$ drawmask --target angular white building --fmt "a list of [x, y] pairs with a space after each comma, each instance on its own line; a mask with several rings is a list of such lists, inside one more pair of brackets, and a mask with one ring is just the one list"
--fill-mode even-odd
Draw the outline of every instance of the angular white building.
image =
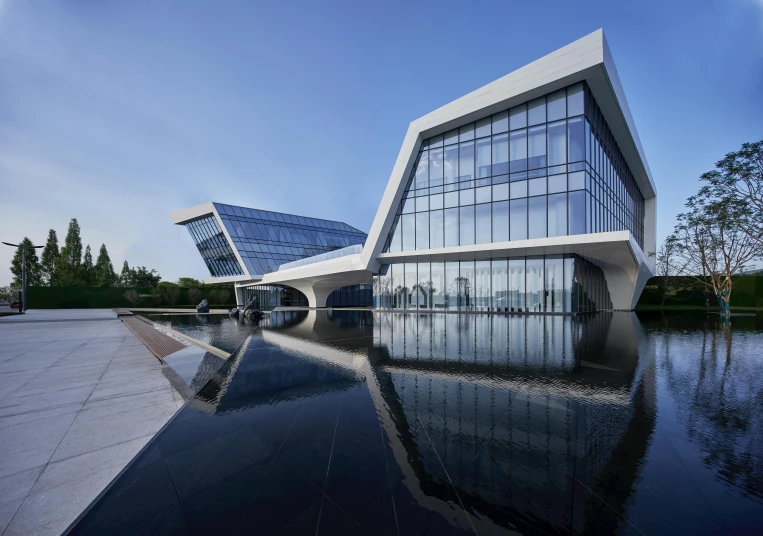
[[[208, 282], [235, 282], [239, 304], [259, 291], [269, 305], [308, 305], [314, 307], [373, 304], [378, 309], [536, 313], [566, 313], [633, 309], [648, 278], [652, 276], [655, 245], [656, 189], [603, 32], [599, 30], [411, 122], [368, 236], [345, 224], [210, 203], [172, 213], [173, 223], [187, 225], [213, 276]], [[215, 230], [199, 241], [193, 230], [202, 221]], [[268, 255], [268, 267], [252, 256]]]

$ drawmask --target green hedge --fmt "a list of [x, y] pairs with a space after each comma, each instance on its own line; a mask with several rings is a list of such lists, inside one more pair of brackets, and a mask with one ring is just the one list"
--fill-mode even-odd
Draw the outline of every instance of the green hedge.
[[[151, 294], [153, 288], [95, 287], [40, 287], [34, 286], [27, 289], [28, 308], [33, 309], [101, 308], [132, 307], [142, 308], [155, 307], [172, 307], [166, 299], [162, 299], [157, 302]], [[201, 296], [198, 301], [207, 298], [212, 306], [218, 308], [231, 308], [235, 306], [235, 294], [232, 286], [228, 289], [230, 293], [226, 304], [219, 304], [210, 298], [211, 294], [220, 288], [199, 288]], [[181, 288], [180, 300], [173, 307], [195, 307], [196, 303], [190, 303], [187, 294], [188, 289]], [[142, 296], [141, 301], [134, 306], [124, 297], [124, 293], [129, 290], [135, 290]]]
[[[731, 307], [750, 307], [763, 308], [763, 276], [733, 276], [732, 282]], [[690, 306], [705, 307], [705, 294], [702, 288], [692, 288], [693, 278], [687, 277], [679, 277], [678, 280], [684, 282], [687, 290], [681, 290], [674, 296], [666, 298], [665, 306]], [[658, 286], [658, 278], [650, 278], [639, 300], [638, 305], [659, 306], [662, 298], [659, 288], [652, 288]], [[717, 301], [714, 296], [710, 296], [710, 306], [717, 306]]]

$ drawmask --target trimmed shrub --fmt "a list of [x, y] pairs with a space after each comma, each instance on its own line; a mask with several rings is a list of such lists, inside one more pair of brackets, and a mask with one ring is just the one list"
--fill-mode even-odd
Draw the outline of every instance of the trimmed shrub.
[[[135, 307], [190, 308], [194, 307], [203, 299], [208, 299], [215, 307], [226, 308], [234, 307], [236, 303], [220, 304], [209, 297], [220, 295], [220, 287], [198, 288], [199, 298], [193, 303], [188, 296], [188, 289], [179, 288], [179, 298], [174, 306], [170, 302], [166, 292], [161, 294], [156, 293], [156, 289], [148, 288], [104, 287], [42, 287], [34, 286], [26, 288], [29, 307], [33, 309], [99, 308]], [[129, 302], [124, 294], [133, 289], [139, 297], [138, 303], [134, 305]], [[232, 287], [225, 287], [227, 301], [233, 302], [235, 294]]]

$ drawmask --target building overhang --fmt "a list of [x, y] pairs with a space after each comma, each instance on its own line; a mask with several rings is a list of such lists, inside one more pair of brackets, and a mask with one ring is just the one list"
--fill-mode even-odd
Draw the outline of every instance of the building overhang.
[[198, 219], [213, 215], [217, 215], [217, 212], [212, 202], [207, 202], [199, 205], [178, 210], [169, 214], [173, 224], [180, 225], [184, 225]]
[[264, 274], [262, 278], [257, 284], [268, 285], [282, 284], [299, 288], [304, 285], [314, 285], [318, 284], [336, 289], [344, 286], [358, 284], [370, 284], [374, 275], [361, 264], [361, 253], [337, 258], [270, 273]]
[[215, 282], [226, 283], [236, 281], [238, 278], [251, 279], [256, 276], [251, 275], [238, 249], [232, 239], [213, 202], [207, 202], [202, 204], [172, 212], [170, 217], [174, 225], [185, 225], [201, 218], [212, 217], [216, 219], [218, 225], [235, 256], [244, 275], [228, 277], [213, 277], [205, 279], [205, 282]]
[[259, 277], [253, 277], [246, 275], [241, 275], [237, 276], [215, 277], [204, 278], [204, 284], [228, 284], [233, 283], [238, 285], [245, 284], [257, 284], [261, 281]]
[[636, 267], [643, 263], [647, 263], [647, 258], [628, 230], [610, 232], [512, 241], [474, 245], [388, 253], [377, 255], [378, 264], [481, 260], [488, 260], [494, 258], [503, 258], [565, 254], [578, 254], [598, 264], [603, 263], [615, 265]]

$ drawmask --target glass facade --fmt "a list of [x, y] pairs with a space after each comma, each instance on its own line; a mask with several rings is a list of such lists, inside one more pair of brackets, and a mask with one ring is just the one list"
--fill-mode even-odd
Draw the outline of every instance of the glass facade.
[[598, 266], [577, 255], [547, 255], [543, 256], [469, 261], [402, 263], [383, 265], [379, 273], [374, 276], [373, 303], [375, 309], [418, 309], [446, 311], [486, 311], [516, 313], [579, 313], [613, 309], [603, 272]]
[[212, 276], [217, 277], [244, 275], [243, 270], [219, 225], [217, 219], [213, 216], [207, 216], [185, 224], [197, 248], [205, 262]]
[[248, 303], [254, 297], [258, 298], [259, 302], [259, 306], [261, 310], [271, 310], [276, 307], [281, 306], [308, 307], [308, 301], [305, 295], [301, 292], [291, 287], [279, 285], [254, 285], [243, 288], [243, 294], [244, 304]]
[[318, 219], [215, 203], [216, 208], [222, 220], [249, 272], [253, 276], [277, 271], [279, 265], [346, 247], [364, 243], [367, 235], [355, 228], [341, 222]]
[[643, 249], [644, 199], [588, 87], [582, 82], [424, 141], [384, 247], [384, 252], [393, 252], [621, 230], [629, 230]]
[[[245, 303], [255, 296], [259, 298], [261, 310], [270, 310], [279, 306], [308, 307], [309, 303], [305, 295], [297, 289], [282, 285], [253, 285], [243, 288], [243, 295]], [[343, 287], [332, 292], [327, 299], [326, 307], [368, 307], [372, 305], [372, 286], [365, 284], [358, 284]]]

